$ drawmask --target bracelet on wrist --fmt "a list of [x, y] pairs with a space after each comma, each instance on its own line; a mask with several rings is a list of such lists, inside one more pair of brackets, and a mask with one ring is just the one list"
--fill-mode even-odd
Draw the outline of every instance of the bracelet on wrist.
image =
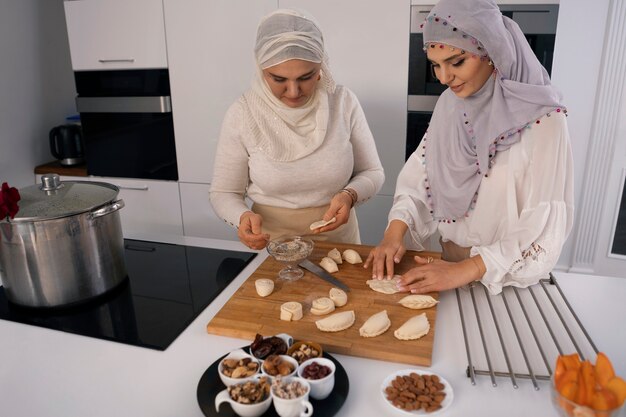
[[355, 191], [353, 190], [344, 188], [340, 190], [340, 193], [345, 193], [349, 195], [351, 199], [351, 207], [355, 207], [354, 206], [357, 201], [358, 197]]

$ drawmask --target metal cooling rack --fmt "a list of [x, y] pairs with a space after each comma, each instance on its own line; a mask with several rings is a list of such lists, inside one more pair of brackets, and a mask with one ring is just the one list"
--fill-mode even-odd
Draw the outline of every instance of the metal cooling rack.
[[550, 277], [528, 288], [505, 287], [501, 293], [495, 296], [489, 295], [485, 286], [478, 284], [471, 285], [467, 288], [455, 289], [463, 331], [468, 363], [467, 374], [472, 384], [476, 385], [476, 376], [490, 376], [493, 387], [497, 386], [496, 377], [509, 378], [514, 388], [518, 388], [517, 379], [531, 379], [535, 390], [539, 390], [538, 380], [550, 380], [552, 373], [551, 364], [555, 363], [557, 355], [573, 353], [574, 349], [584, 361], [588, 353], [597, 354], [598, 350], [564, 295], [554, 276], [550, 273]]

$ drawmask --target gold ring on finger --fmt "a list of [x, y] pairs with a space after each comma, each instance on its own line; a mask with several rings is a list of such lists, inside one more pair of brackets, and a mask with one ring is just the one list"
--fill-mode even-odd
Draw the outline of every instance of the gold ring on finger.
[[434, 258], [431, 256], [430, 255], [427, 259], [427, 263], [429, 264], [434, 262]]

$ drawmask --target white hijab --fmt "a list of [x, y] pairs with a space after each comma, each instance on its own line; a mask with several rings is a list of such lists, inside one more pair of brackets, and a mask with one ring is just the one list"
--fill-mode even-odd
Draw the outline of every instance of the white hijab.
[[[295, 10], [280, 9], [264, 17], [258, 26], [255, 50], [257, 69], [252, 84], [252, 88], [243, 95], [249, 109], [247, 121], [257, 139], [259, 148], [270, 158], [277, 161], [293, 161], [311, 154], [324, 142], [329, 118], [328, 93], [333, 93], [336, 87], [328, 66], [328, 57], [325, 53], [322, 34], [318, 26], [311, 16]], [[313, 96], [302, 107], [292, 108], [284, 104], [272, 93], [263, 76], [262, 70], [292, 59], [299, 59], [321, 64], [321, 79]]]

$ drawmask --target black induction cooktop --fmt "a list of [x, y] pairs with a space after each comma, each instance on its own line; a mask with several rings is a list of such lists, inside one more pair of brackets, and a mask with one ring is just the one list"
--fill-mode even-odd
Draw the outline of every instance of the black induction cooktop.
[[125, 257], [128, 276], [120, 285], [103, 295], [75, 306], [55, 308], [29, 308], [17, 306], [7, 300], [3, 287], [0, 287], [0, 319], [12, 321], [66, 332], [164, 351], [176, 338], [245, 267], [257, 255], [253, 253], [125, 239]]

